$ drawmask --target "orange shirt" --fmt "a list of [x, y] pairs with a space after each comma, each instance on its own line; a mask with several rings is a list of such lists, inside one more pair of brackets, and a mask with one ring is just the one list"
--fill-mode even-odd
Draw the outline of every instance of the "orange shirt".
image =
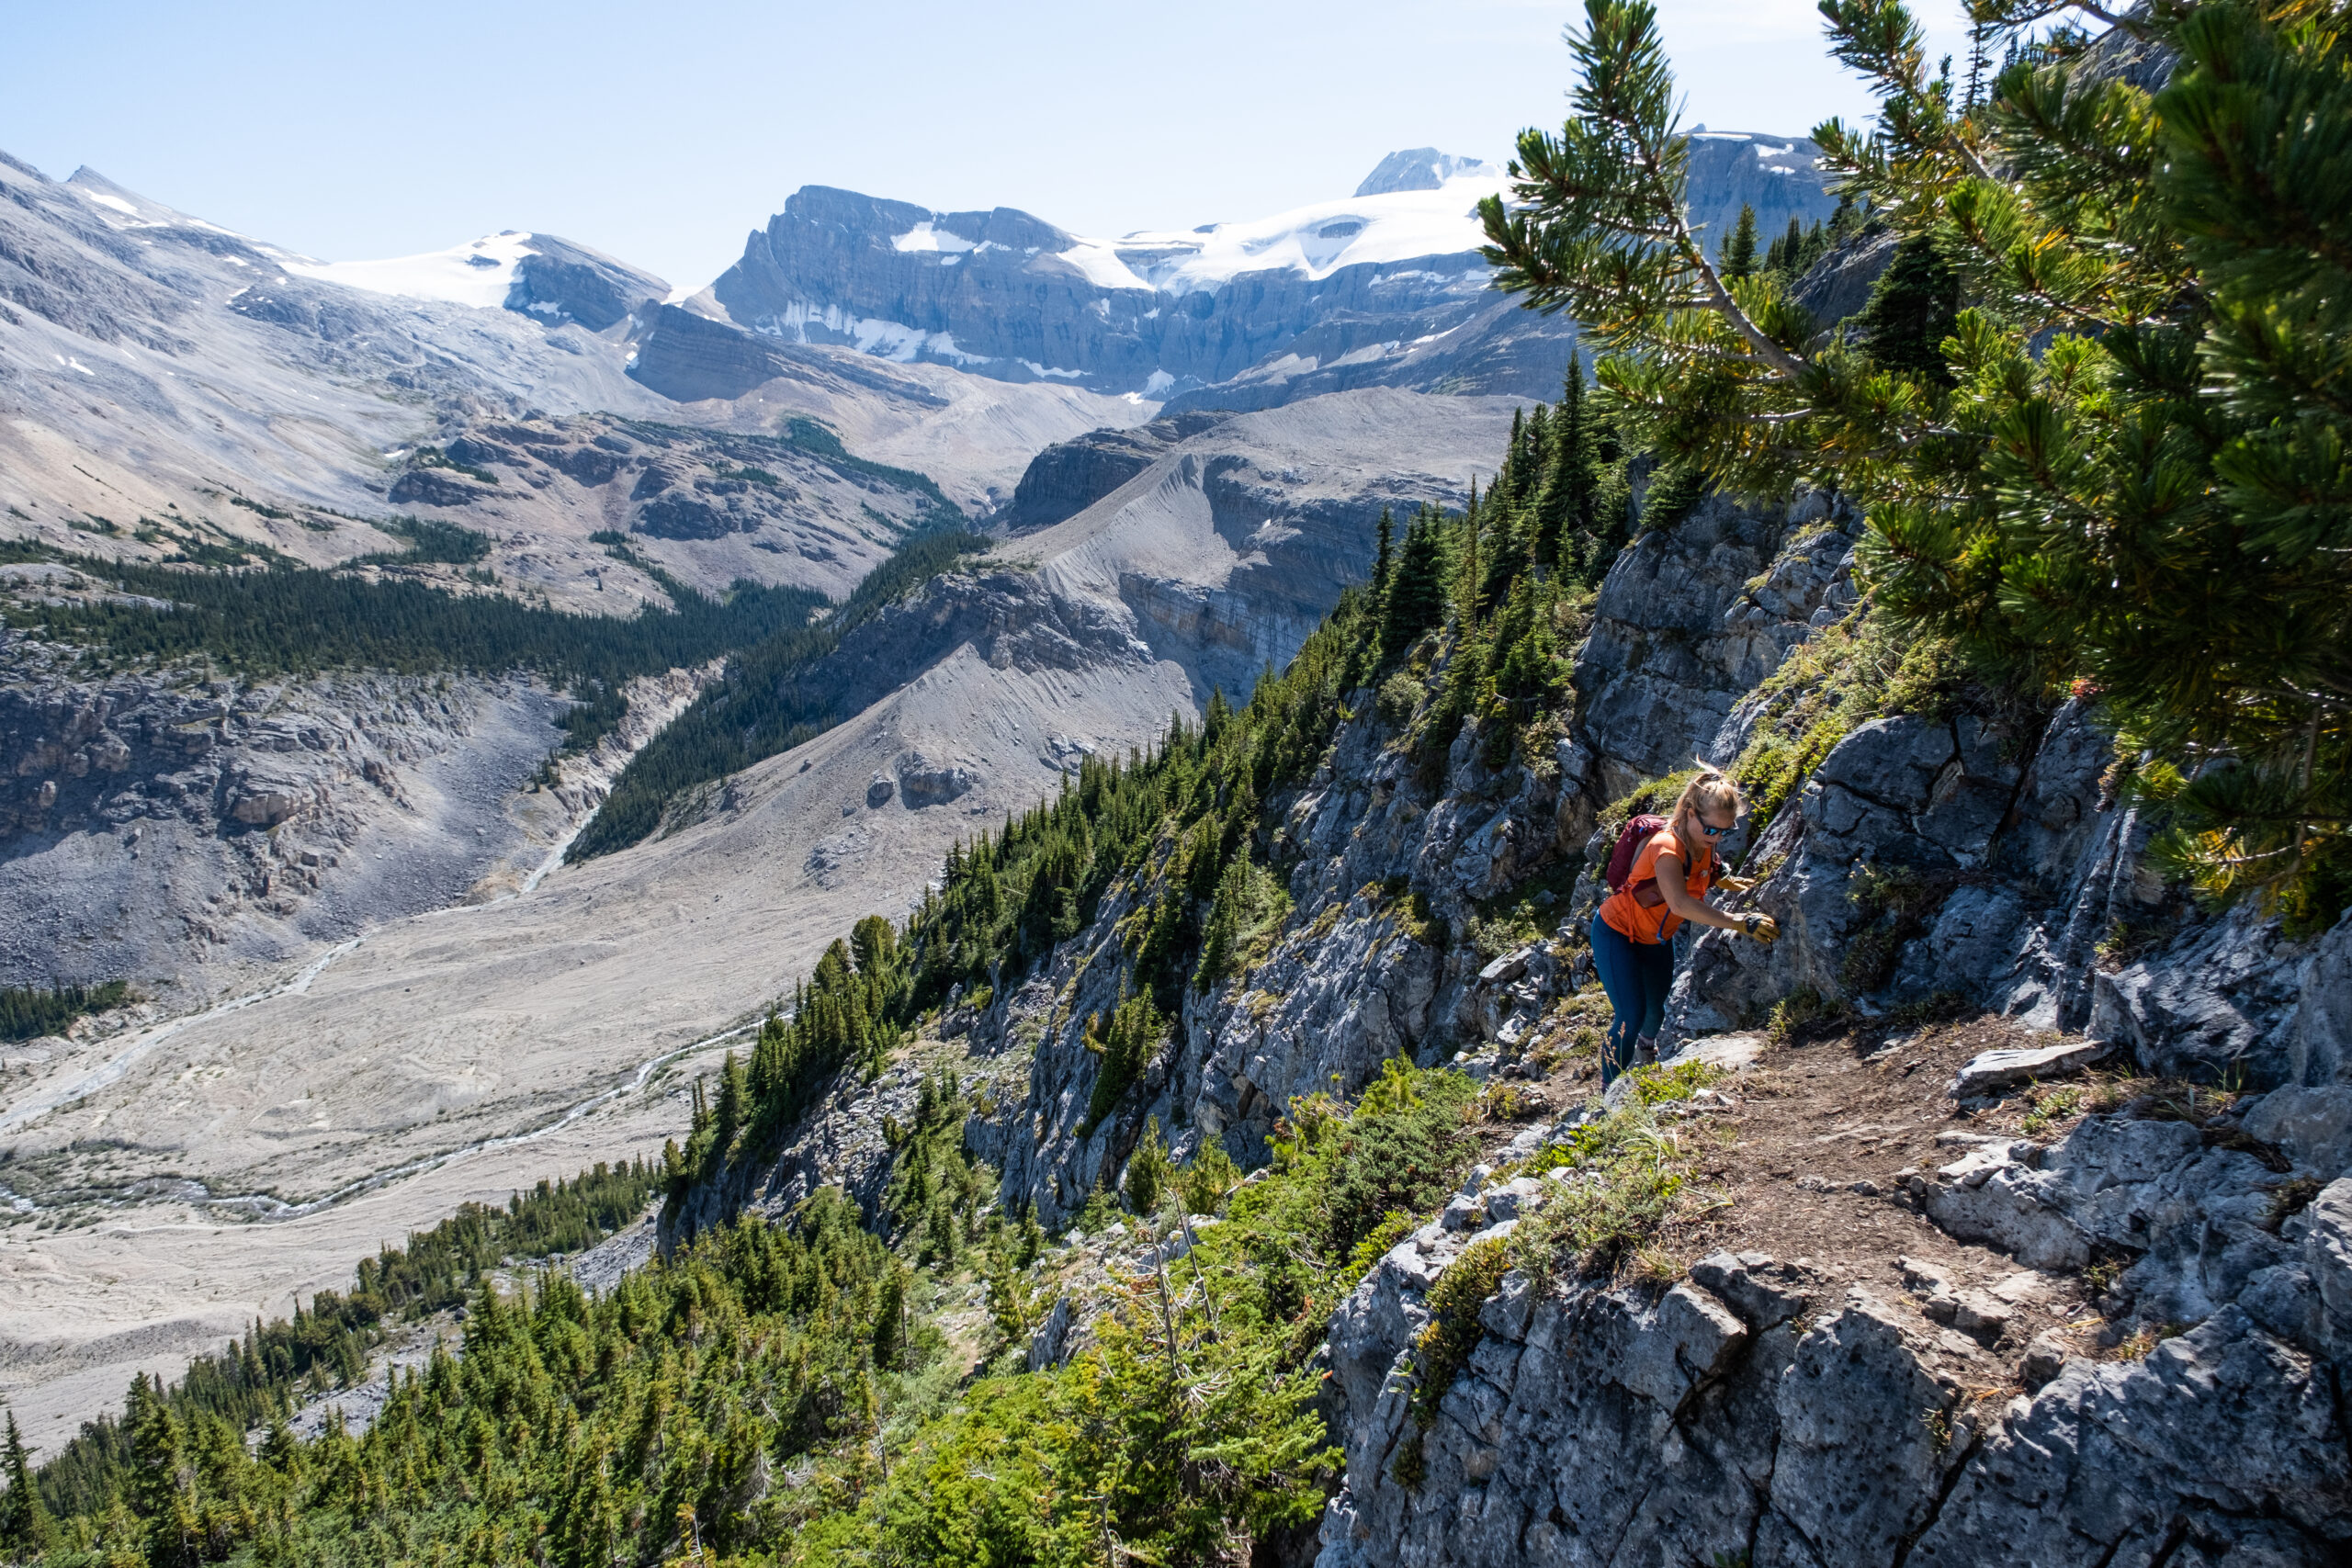
[[[1599, 910], [1605, 924], [1635, 942], [1653, 944], [1669, 941], [1684, 921], [1667, 908], [1655, 882], [1660, 854], [1670, 852], [1686, 859], [1686, 889], [1694, 899], [1703, 899], [1712, 881], [1714, 856], [1711, 846], [1702, 846], [1698, 856], [1690, 856], [1669, 828], [1652, 836], [1640, 851], [1624, 890], [1610, 895]], [[1639, 896], [1645, 894], [1654, 902], [1645, 904]]]

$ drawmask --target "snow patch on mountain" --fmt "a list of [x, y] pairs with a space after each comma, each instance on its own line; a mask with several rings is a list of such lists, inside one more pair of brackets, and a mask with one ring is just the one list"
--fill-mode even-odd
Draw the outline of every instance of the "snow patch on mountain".
[[1098, 288], [1150, 290], [1153, 286], [1137, 274], [1120, 254], [1115, 242], [1082, 241], [1070, 249], [1058, 253], [1060, 258], [1075, 267]]
[[969, 252], [975, 248], [972, 241], [941, 228], [933, 221], [925, 221], [893, 238], [893, 247], [899, 252], [934, 252], [956, 253]]
[[442, 300], [485, 309], [502, 308], [514, 281], [516, 264], [536, 251], [531, 232], [509, 231], [442, 251], [387, 259], [320, 263], [288, 261], [282, 265], [289, 274], [385, 295]]
[[920, 356], [949, 364], [978, 364], [987, 357], [961, 351], [950, 332], [930, 332], [889, 319], [856, 316], [837, 305], [821, 306], [807, 301], [795, 301], [783, 311], [751, 323], [753, 331], [796, 343], [853, 347], [861, 353], [898, 363], [913, 363]]
[[[1342, 267], [1473, 252], [1485, 243], [1476, 203], [1503, 189], [1502, 170], [1478, 162], [1428, 189], [1402, 190], [1318, 203], [1250, 221], [1218, 224], [1201, 231], [1140, 231], [1108, 243], [1136, 283], [1115, 286], [1149, 288], [1178, 294], [1216, 289], [1243, 273], [1288, 270], [1318, 281]], [[1080, 254], [1104, 243], [1089, 241], [1063, 255], [1078, 265]]]

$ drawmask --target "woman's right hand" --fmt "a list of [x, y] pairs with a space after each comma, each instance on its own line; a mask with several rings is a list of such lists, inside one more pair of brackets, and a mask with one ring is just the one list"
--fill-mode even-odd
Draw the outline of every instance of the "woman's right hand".
[[1742, 931], [1751, 938], [1767, 945], [1776, 942], [1779, 932], [1776, 921], [1769, 914], [1754, 913], [1742, 917]]

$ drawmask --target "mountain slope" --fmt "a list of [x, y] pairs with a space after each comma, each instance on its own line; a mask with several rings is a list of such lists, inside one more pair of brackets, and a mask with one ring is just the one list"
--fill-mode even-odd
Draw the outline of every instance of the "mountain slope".
[[[635, 609], [598, 595], [609, 565], [587, 536], [605, 528], [634, 529], [642, 497], [610, 492], [611, 466], [584, 448], [611, 425], [564, 423], [587, 414], [707, 426], [790, 442], [793, 418], [817, 421], [864, 455], [934, 473], [957, 506], [982, 511], [1010, 490], [1035, 449], [1085, 430], [1142, 420], [1149, 409], [1064, 387], [1019, 388], [930, 367], [880, 376], [865, 357], [817, 349], [798, 355], [790, 385], [747, 400], [679, 403], [628, 376], [640, 316], [662, 281], [555, 236], [512, 234], [401, 261], [322, 264], [178, 212], [84, 171], [60, 183], [0, 155], [0, 535], [148, 554], [133, 535], [146, 517], [185, 525], [217, 543], [258, 543], [315, 565], [401, 547], [369, 523], [405, 511], [442, 516], [492, 535], [492, 569], [583, 610]], [[781, 527], [782, 551], [755, 552], [735, 528], [702, 546], [648, 547], [684, 580], [720, 589], [736, 575], [844, 591], [890, 544], [861, 538], [860, 495], [834, 493], [763, 509]], [[497, 457], [421, 471], [420, 463], [467, 440], [511, 451], [554, 446], [568, 464], [521, 463], [503, 488], [469, 485], [464, 468], [500, 468]], [[783, 466], [736, 453], [703, 453], [729, 468]], [[803, 462], [798, 490], [827, 482]]]
[[[1279, 665], [1364, 562], [1381, 506], [1457, 501], [1510, 428], [1510, 402], [1372, 390], [1238, 417], [1182, 444], [1086, 512], [926, 588], [847, 641], [820, 677], [865, 707], [814, 741], [725, 780], [664, 839], [550, 874], [524, 897], [379, 925], [292, 989], [157, 1036], [118, 1032], [57, 1047], [0, 1100], [0, 1133], [17, 1152], [8, 1181], [43, 1213], [90, 1213], [98, 1224], [46, 1235], [37, 1256], [0, 1248], [0, 1336], [23, 1347], [11, 1402], [29, 1426], [54, 1436], [141, 1367], [218, 1343], [266, 1296], [335, 1284], [348, 1265], [353, 1224], [392, 1233], [435, 1219], [457, 1194], [487, 1194], [600, 1157], [654, 1151], [676, 1127], [684, 1078], [639, 1069], [768, 1006], [855, 915], [911, 905], [953, 842], [1052, 792], [1083, 755], [1124, 753], [1218, 687], [1239, 693], [1269, 660]], [[356, 1203], [242, 1226], [228, 1216], [300, 1204], [419, 1164]], [[220, 1212], [187, 1201], [202, 1193], [269, 1199]], [[565, 1123], [569, 1111], [614, 1089], [623, 1092], [587, 1120]], [[450, 1151], [535, 1134], [440, 1166]], [[675, 1073], [708, 1067], [717, 1049], [680, 1058]]]

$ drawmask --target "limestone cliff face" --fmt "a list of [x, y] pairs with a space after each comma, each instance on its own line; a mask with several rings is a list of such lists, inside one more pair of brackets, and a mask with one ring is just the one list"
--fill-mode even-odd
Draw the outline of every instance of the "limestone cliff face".
[[1392, 1459], [1408, 1427], [1404, 1370], [1429, 1287], [1476, 1236], [1430, 1227], [1394, 1248], [1333, 1318], [1329, 1348], [1348, 1452], [1348, 1486], [1327, 1512], [1317, 1568], [1739, 1562], [1759, 1568], [1839, 1563], [2332, 1562], [2352, 1531], [2352, 1492], [2336, 1397], [2352, 1323], [2344, 1259], [2352, 1231], [2352, 1180], [2338, 1180], [2278, 1237], [2245, 1220], [2241, 1198], [2268, 1174], [2246, 1155], [2219, 1155], [2194, 1170], [2173, 1136], [2164, 1156], [2117, 1146], [2102, 1119], [2047, 1156], [2076, 1190], [2156, 1212], [2165, 1244], [2224, 1233], [2256, 1243], [2266, 1267], [2237, 1272], [2239, 1300], [2203, 1303], [2199, 1325], [2135, 1362], [2069, 1359], [2004, 1405], [1973, 1402], [1957, 1358], [1915, 1310], [1760, 1253], [1713, 1255], [1663, 1293], [1584, 1282], [1555, 1289], [1514, 1272], [1481, 1312], [1482, 1340], [1422, 1439], [1419, 1486], [1398, 1481]]
[[1856, 603], [1850, 561], [1860, 522], [1849, 508], [1809, 490], [1784, 505], [1746, 506], [1711, 495], [1675, 528], [1646, 531], [1623, 554], [1601, 585], [1590, 635], [1576, 663], [1577, 708], [1563, 764], [1574, 790], [1593, 807], [1622, 795], [1642, 780], [1689, 767], [1696, 754], [1713, 745], [1736, 704], [1778, 668], [1787, 652], [1819, 626], [1841, 619]]
[[[1499, 170], [1422, 148], [1390, 155], [1351, 199], [1247, 226], [1243, 256], [1198, 271], [1183, 266], [1222, 226], [1089, 242], [1015, 209], [947, 213], [821, 186], [796, 192], [695, 308], [731, 327], [661, 320], [673, 343], [632, 373], [675, 397], [688, 382], [672, 366], [688, 342], [707, 367], [690, 382], [731, 397], [753, 385], [762, 364], [781, 374], [786, 360], [764, 344], [846, 346], [883, 359], [947, 364], [1012, 381], [1050, 380], [1170, 400], [1170, 410], [1261, 410], [1309, 396], [1375, 386], [1549, 397], [1556, 390], [1575, 338], [1566, 319], [1533, 316], [1491, 296], [1471, 205], [1501, 184]], [[1812, 142], [1734, 132], [1700, 132], [1690, 144], [1690, 209], [1713, 244], [1750, 205], [1765, 237], [1832, 210]], [[1397, 243], [1371, 243], [1352, 261], [1348, 246], [1380, 225], [1380, 197], [1444, 189], [1460, 195], [1442, 240], [1424, 222], [1414, 233], [1429, 254], [1400, 256]]]
[[1179, 390], [1232, 379], [1317, 322], [1360, 321], [1366, 343], [1420, 336], [1479, 313], [1484, 268], [1470, 253], [1344, 267], [1321, 279], [1284, 269], [1256, 272], [1218, 288], [1171, 294], [1135, 282], [1102, 284], [1070, 257], [1077, 237], [1017, 209], [948, 214], [828, 187], [808, 186], [795, 194], [711, 288], [711, 298], [735, 325], [790, 343], [847, 344], [897, 357], [950, 363], [1010, 379], [1063, 378], [1105, 391]]

